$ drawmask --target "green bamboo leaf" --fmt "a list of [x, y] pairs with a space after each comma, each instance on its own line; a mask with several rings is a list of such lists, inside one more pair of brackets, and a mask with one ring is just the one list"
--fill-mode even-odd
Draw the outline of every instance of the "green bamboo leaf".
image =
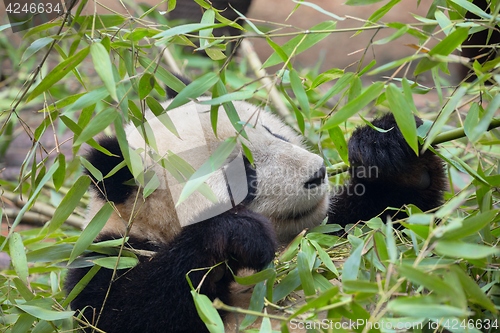
[[320, 259], [327, 268], [333, 273], [337, 276], [341, 276], [340, 275], [332, 260], [326, 251], [315, 241], [309, 240], [309, 242], [313, 245], [317, 252]]
[[12, 264], [16, 273], [23, 283], [27, 283], [29, 274], [26, 254], [24, 246], [23, 241], [20, 234], [15, 231], [9, 238], [9, 251], [11, 259]]
[[101, 87], [97, 89], [86, 93], [82, 95], [73, 103], [68, 106], [62, 114], [66, 115], [73, 112], [77, 111], [81, 111], [83, 109], [95, 104], [97, 102], [102, 100], [109, 96], [109, 93], [106, 87]]
[[58, 168], [58, 161], [56, 160], [53, 164], [38, 183], [32, 193], [30, 197], [26, 203], [21, 209], [18, 213], [14, 221], [10, 227], [10, 230], [7, 237], [5, 237], [0, 248], [0, 252], [5, 247], [10, 237], [13, 233], [17, 226], [21, 221], [26, 211], [31, 207], [38, 196], [40, 192], [46, 183], [50, 180], [52, 176]]
[[27, 304], [16, 304], [15, 306], [21, 310], [27, 313], [36, 318], [48, 321], [53, 321], [71, 318], [75, 312], [73, 311], [60, 311], [50, 310], [38, 306]]
[[445, 125], [448, 120], [450, 116], [456, 109], [456, 108], [465, 94], [466, 94], [468, 89], [464, 86], [460, 86], [455, 92], [451, 98], [446, 104], [436, 121], [433, 124], [431, 129], [428, 134], [423, 147], [424, 151], [431, 145], [437, 135], [439, 135], [442, 131], [443, 126]]
[[493, 247], [483, 245], [468, 243], [457, 241], [440, 240], [436, 242], [435, 251], [439, 254], [455, 258], [468, 259], [479, 259], [494, 255], [498, 256], [500, 253], [500, 249]]
[[29, 262], [35, 262], [33, 263], [42, 262], [58, 262], [67, 259], [71, 253], [73, 247], [69, 244], [65, 244], [55, 244], [31, 251], [27, 253], [27, 258]]
[[146, 98], [151, 91], [155, 85], [156, 81], [155, 82], [155, 78], [152, 74], [148, 73], [144, 73], [139, 81], [138, 94], [139, 92], [139, 98], [142, 99]]
[[468, 28], [462, 28], [464, 27], [456, 29], [442, 40], [427, 53], [430, 58], [423, 58], [417, 65], [413, 74], [417, 75], [431, 69], [437, 65], [442, 62], [438, 56], [447, 56], [456, 49], [465, 41], [468, 36]]
[[310, 110], [309, 101], [305, 90], [301, 80], [296, 70], [292, 69], [290, 72], [290, 81], [292, 89], [299, 103], [301, 109], [304, 114], [305, 114], [306, 118], [310, 118]]
[[200, 96], [207, 91], [213, 86], [220, 80], [217, 74], [213, 72], [210, 72], [196, 79], [183, 89], [179, 93], [171, 102], [168, 106], [166, 110], [171, 110], [187, 103], [192, 99], [196, 98]]
[[95, 167], [87, 160], [82, 156], [80, 156], [80, 161], [81, 163], [84, 167], [98, 182], [102, 181], [104, 176], [103, 175], [100, 170], [99, 170]]
[[295, 268], [284, 277], [279, 283], [274, 290], [273, 295], [273, 303], [275, 303], [289, 295], [293, 291], [298, 288], [301, 284], [301, 279], [300, 281], [299, 273], [297, 268]]
[[267, 280], [277, 274], [273, 268], [268, 268], [266, 269], [258, 272], [248, 276], [242, 276], [234, 275], [234, 278], [237, 283], [241, 285], [253, 285]]
[[[264, 281], [263, 281], [256, 284], [253, 290], [248, 309], [251, 311], [262, 312], [266, 295], [266, 289], [267, 287]], [[258, 317], [254, 315], [247, 314], [240, 324], [239, 329], [242, 330], [252, 324]], [[273, 268], [272, 270], [274, 275], [276, 275]]]
[[254, 93], [253, 91], [245, 90], [241, 91], [238, 91], [230, 93], [227, 93], [211, 99], [205, 100], [199, 102], [200, 104], [209, 105], [218, 105], [229, 102], [241, 100], [245, 100], [253, 97]]
[[457, 276], [463, 289], [466, 293], [470, 302], [480, 305], [493, 313], [497, 313], [498, 312], [495, 305], [492, 301], [478, 285], [477, 282], [468, 275], [457, 265], [452, 265], [449, 269]]
[[344, 74], [344, 71], [340, 69], [336, 68], [332, 68], [332, 69], [326, 71], [318, 75], [313, 81], [310, 89], [313, 89], [319, 86], [324, 83], [337, 79], [341, 78]]
[[[284, 44], [281, 48], [287, 56], [287, 60], [289, 58], [295, 48], [297, 48], [294, 54], [295, 56], [306, 50], [310, 48], [328, 36], [332, 30], [334, 30], [336, 26], [336, 22], [332, 21], [325, 21], [309, 29], [306, 36], [303, 41], [302, 41], [303, 35], [296, 36], [289, 41]], [[275, 52], [264, 62], [262, 67], [265, 68], [279, 64], [285, 62], [280, 55]], [[300, 41], [302, 42], [298, 47], [297, 46]]]
[[80, 16], [76, 17], [75, 22], [79, 24], [84, 26], [88, 24], [93, 25], [91, 29], [100, 29], [120, 26], [124, 23], [127, 18], [123, 15], [116, 14], [104, 15], [100, 14], [97, 20], [96, 20], [94, 15]]
[[500, 108], [500, 96], [498, 93], [488, 105], [485, 111], [478, 121], [477, 125], [473, 128], [468, 137], [473, 143], [478, 141], [484, 134], [487, 130], [493, 118], [498, 112]]
[[358, 6], [369, 5], [377, 3], [382, 1], [384, 0], [347, 0], [345, 3], [345, 5], [354, 6]]
[[266, 36], [266, 40], [267, 42], [271, 47], [274, 51], [277, 56], [278, 57], [282, 60], [280, 61], [286, 63], [288, 62], [287, 67], [291, 69], [291, 65], [288, 60], [289, 59], [289, 55], [276, 43], [270, 38]]
[[49, 44], [54, 40], [52, 37], [44, 37], [34, 41], [24, 52], [21, 58], [20, 63], [22, 63], [25, 61], [37, 52]]
[[345, 139], [344, 134], [342, 131], [339, 126], [334, 126], [336, 127], [333, 127], [328, 130], [328, 134], [330, 137], [330, 139], [337, 150], [342, 161], [348, 165], [349, 165], [349, 160], [347, 146], [347, 142]]
[[357, 245], [352, 251], [350, 255], [345, 262], [342, 269], [342, 281], [353, 280], [357, 280], [361, 262], [361, 258], [362, 252], [364, 246], [364, 242], [353, 236], [349, 235], [348, 237], [350, 241], [356, 240]]
[[337, 82], [326, 92], [320, 100], [316, 103], [315, 108], [318, 108], [322, 106], [335, 95], [337, 95], [349, 85], [350, 85], [352, 81], [356, 79], [357, 77], [354, 73], [350, 73], [348, 72], [341, 76]]
[[[209, 43], [207, 39], [206, 38], [212, 36], [213, 28], [207, 28], [209, 29], [204, 29], [199, 32], [200, 48], [202, 49], [206, 48]], [[215, 12], [213, 9], [209, 9], [204, 12], [201, 20], [200, 23], [204, 24], [213, 25], [215, 20]]]
[[19, 277], [15, 277], [14, 279], [13, 277], [13, 281], [17, 290], [24, 300], [28, 301], [32, 300], [35, 296], [34, 294], [27, 286]]
[[400, 297], [389, 302], [386, 309], [398, 315], [414, 318], [426, 318], [430, 319], [435, 318], [464, 317], [471, 315], [472, 313], [466, 310], [447, 305], [443, 305], [439, 304], [439, 300], [431, 296], [417, 296], [413, 297]]
[[437, 9], [436, 10], [434, 14], [437, 21], [439, 25], [443, 31], [446, 35], [450, 35], [449, 34], [454, 26], [454, 25], [450, 20], [441, 10]]
[[64, 308], [68, 306], [74, 298], [76, 298], [92, 279], [95, 275], [101, 268], [101, 266], [95, 265], [94, 265], [74, 287], [69, 293], [62, 304], [63, 309]]
[[397, 269], [401, 275], [405, 277], [410, 281], [426, 288], [444, 297], [452, 297], [456, 292], [452, 286], [451, 286], [441, 278], [431, 273], [425, 272], [417, 268], [410, 266], [401, 264], [397, 268]]
[[91, 44], [90, 51], [94, 65], [95, 70], [103, 82], [105, 86], [113, 100], [118, 101], [117, 93], [116, 88], [116, 83], [114, 80], [113, 69], [113, 65], [111, 62], [109, 54], [105, 47], [100, 43], [94, 42], [96, 43]]
[[[402, 0], [391, 0], [373, 13], [368, 19], [366, 24], [364, 25], [367, 26], [380, 20], [386, 14], [397, 4]], [[360, 0], [358, 1], [362, 1], [364, 0]]]
[[90, 178], [85, 175], [81, 175], [77, 180], [72, 186], [68, 192], [64, 197], [61, 202], [56, 209], [49, 223], [48, 228], [49, 232], [53, 232], [63, 224], [74, 211], [80, 202], [83, 196], [86, 192], [90, 184]]
[[113, 108], [107, 108], [97, 114], [82, 131], [81, 133], [75, 141], [73, 146], [78, 146], [91, 139], [98, 134], [104, 131], [104, 129], [108, 127], [118, 116], [118, 112]]
[[[259, 332], [260, 333], [265, 333], [272, 332], [272, 325], [269, 317], [263, 317], [262, 319], [261, 326]], [[264, 310], [264, 314], [267, 314], [267, 312], [268, 311]]]
[[[298, 5], [305, 6], [312, 8], [321, 13], [330, 17], [338, 21], [342, 21], [346, 19], [344, 18], [334, 14], [334, 13], [327, 11], [322, 8], [318, 5], [310, 2], [308, 2], [301, 0], [291, 0], [294, 2], [298, 4]], [[377, 1], [381, 1], [383, 0], [379, 0]]]
[[487, 13], [482, 9], [473, 3], [469, 1], [465, 0], [450, 0], [450, 1], [455, 3], [461, 7], [474, 14], [482, 18], [487, 20], [491, 20], [493, 16]]
[[160, 181], [156, 173], [152, 173], [152, 175], [145, 185], [143, 192], [143, 196], [144, 200], [146, 198], [154, 192], [160, 185]]
[[497, 211], [492, 210], [481, 213], [468, 217], [464, 220], [459, 222], [457, 226], [449, 229], [445, 231], [441, 238], [445, 240], [457, 240], [462, 239], [469, 236], [477, 233], [481, 230], [486, 226], [493, 222], [497, 215]]
[[113, 212], [113, 206], [109, 203], [105, 203], [97, 213], [91, 220], [87, 226], [82, 232], [74, 246], [69, 259], [68, 264], [74, 261], [78, 256], [84, 252], [87, 248], [95, 239], [110, 217]]
[[57, 191], [59, 191], [65, 180], [66, 172], [66, 164], [65, 155], [61, 153], [57, 156], [57, 158], [59, 165], [58, 169], [56, 171], [53, 175], [52, 180], [53, 178], [53, 183], [56, 190]]
[[200, 317], [207, 327], [208, 331], [212, 333], [224, 333], [224, 325], [220, 316], [216, 309], [213, 306], [211, 301], [206, 295], [200, 294], [194, 290], [191, 290], [191, 294], [195, 303], [196, 309]]
[[315, 294], [314, 282], [311, 271], [309, 266], [309, 262], [305, 253], [301, 251], [298, 253], [297, 260], [297, 264], [299, 276], [304, 294], [307, 296], [311, 296]]
[[[157, 118], [169, 131], [175, 135], [180, 138], [180, 136], [173, 122], [167, 112], [163, 112], [166, 110], [164, 108], [157, 100], [150, 96], [145, 99], [147, 104], [150, 109]], [[150, 133], [153, 135], [149, 135], [147, 139], [151, 141], [154, 137], [154, 133]], [[152, 143], [149, 144], [152, 145]]]
[[346, 280], [348, 281], [343, 281], [342, 285], [345, 292], [350, 294], [353, 293], [362, 293], [375, 294], [379, 293], [379, 289], [377, 284], [378, 283], [361, 280]]
[[412, 108], [399, 88], [398, 89], [394, 83], [390, 83], [386, 89], [386, 97], [397, 124], [406, 141], [415, 153], [417, 156], [419, 152], [417, 130], [415, 118], [412, 112]]
[[34, 317], [27, 313], [22, 313], [19, 317], [15, 324], [12, 328], [11, 333], [23, 333], [30, 332], [32, 326], [34, 321], [36, 320]]
[[151, 37], [157, 40], [156, 44], [160, 45], [168, 42], [170, 38], [178, 35], [182, 35], [188, 33], [196, 32], [205, 29], [212, 29], [222, 27], [226, 25], [220, 23], [216, 24], [210, 23], [192, 23], [190, 24], [186, 24], [174, 27], [161, 32]]
[[386, 222], [385, 234], [386, 238], [387, 249], [389, 257], [390, 263], [396, 263], [399, 258], [399, 253], [394, 236], [393, 228], [392, 224], [392, 220], [388, 219]]
[[374, 237], [375, 246], [374, 248], [380, 261], [385, 265], [389, 260], [389, 255], [387, 250], [387, 246], [384, 235], [380, 232], [375, 232]]
[[189, 179], [184, 186], [182, 190], [176, 205], [177, 206], [179, 205], [185, 200], [193, 193], [210, 177], [212, 173], [218, 170], [223, 164], [227, 158], [233, 151], [236, 146], [237, 141], [235, 137], [231, 137], [222, 142], [212, 154], [209, 158]]
[[93, 259], [94, 264], [109, 269], [122, 269], [126, 269], [135, 267], [138, 263], [138, 259], [133, 257], [105, 257], [103, 258]]
[[160, 65], [158, 65], [147, 58], [139, 56], [138, 58], [139, 62], [145, 69], [149, 73], [153, 74], [158, 79], [162, 82], [168, 87], [172, 89], [178, 93], [185, 88], [185, 84], [181, 80], [171, 73], [165, 69]]
[[384, 86], [384, 82], [376, 82], [367, 88], [357, 97], [348, 102], [348, 103], [335, 113], [326, 121], [321, 130], [326, 130], [332, 128], [341, 124], [345, 121], [370, 103], [378, 97], [382, 91]]
[[395, 40], [406, 34], [409, 30], [409, 26], [407, 25], [405, 25], [396, 31], [396, 32], [389, 36], [378, 40], [372, 43], [375, 45], [383, 45]]
[[58, 82], [86, 58], [90, 51], [90, 47], [86, 47], [76, 54], [66, 59], [55, 67], [52, 71], [50, 71], [44, 79], [36, 86], [28, 97], [27, 102], [31, 101], [36, 97], [45, 92], [50, 88], [56, 83]]

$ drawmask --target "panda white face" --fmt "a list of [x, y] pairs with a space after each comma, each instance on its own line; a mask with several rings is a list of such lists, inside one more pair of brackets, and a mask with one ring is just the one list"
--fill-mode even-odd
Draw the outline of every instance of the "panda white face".
[[304, 229], [316, 226], [325, 218], [329, 204], [329, 192], [323, 159], [305, 149], [300, 136], [274, 116], [261, 110], [259, 121], [255, 128], [247, 131], [250, 141], [250, 146], [254, 159], [257, 178], [257, 184], [255, 198], [248, 204], [248, 208], [269, 218], [275, 227], [278, 240], [282, 243], [288, 242]]
[[[216, 138], [211, 125], [209, 106], [191, 102], [167, 113], [175, 126], [179, 137], [165, 126], [165, 120], [150, 113], [146, 114], [147, 130], [130, 125], [126, 130], [129, 146], [141, 153], [144, 167], [155, 173], [159, 180], [159, 187], [144, 200], [136, 200], [142, 197], [135, 192], [123, 203], [116, 205], [118, 213], [111, 217], [102, 232], [125, 233], [127, 223], [134, 222], [129, 235], [155, 242], [169, 242], [185, 225], [204, 220], [199, 218], [209, 208], [213, 208], [214, 203], [201, 193], [195, 192], [179, 205], [176, 204], [184, 185], [179, 183], [160, 160], [150, 156], [166, 156], [172, 152], [179, 155], [195, 169], [199, 168], [222, 141], [238, 134], [222, 108], [219, 111]], [[254, 161], [254, 167], [250, 167], [246, 160], [247, 175], [239, 185], [232, 188], [231, 195], [241, 191], [246, 198], [243, 202], [248, 208], [269, 218], [275, 227], [279, 242], [284, 243], [289, 241], [305, 228], [311, 228], [319, 224], [326, 216], [329, 203], [326, 171], [322, 158], [306, 150], [299, 135], [273, 115], [246, 102], [233, 102], [243, 124], [247, 122], [245, 129], [249, 140], [241, 139], [250, 148]], [[226, 175], [221, 172], [215, 172], [205, 181], [219, 202], [227, 203], [227, 209], [231, 208]], [[92, 206], [90, 216], [94, 215], [101, 205]]]

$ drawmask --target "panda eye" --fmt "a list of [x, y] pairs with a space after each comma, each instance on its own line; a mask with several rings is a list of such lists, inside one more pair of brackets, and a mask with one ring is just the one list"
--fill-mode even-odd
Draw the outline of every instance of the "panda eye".
[[283, 136], [272, 132], [267, 126], [263, 125], [263, 126], [269, 133], [277, 138], [286, 142], [289, 142], [289, 140], [284, 137]]

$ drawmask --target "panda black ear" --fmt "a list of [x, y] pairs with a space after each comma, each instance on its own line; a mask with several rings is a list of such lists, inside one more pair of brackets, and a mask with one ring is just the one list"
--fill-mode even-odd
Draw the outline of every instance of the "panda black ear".
[[[173, 98], [177, 96], [178, 92], [172, 89], [171, 87], [167, 86], [166, 87], [167, 98]], [[179, 74], [172, 74], [186, 85], [190, 84], [191, 82], [189, 79]]]
[[[133, 192], [133, 186], [128, 185], [125, 183], [134, 178], [128, 167], [124, 166], [111, 176], [100, 181], [97, 181], [87, 169], [86, 172], [93, 180], [92, 185], [98, 197], [103, 200], [111, 201], [117, 204], [125, 202]], [[106, 155], [98, 150], [93, 148], [87, 153], [86, 158], [104, 177], [124, 160], [118, 141], [116, 137], [106, 137], [99, 140], [99, 145], [109, 151], [113, 156]]]

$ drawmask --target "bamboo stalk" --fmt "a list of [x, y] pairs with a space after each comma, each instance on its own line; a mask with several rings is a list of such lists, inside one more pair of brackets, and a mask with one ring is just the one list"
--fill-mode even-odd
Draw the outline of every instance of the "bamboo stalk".
[[[466, 137], [464, 128], [458, 128], [453, 130], [447, 131], [437, 135], [432, 144], [435, 145]], [[329, 176], [332, 176], [348, 171], [349, 167], [345, 163], [341, 162], [328, 167], [327, 168], [327, 172]], [[488, 127], [487, 131], [500, 127], [500, 119], [493, 119]]]

